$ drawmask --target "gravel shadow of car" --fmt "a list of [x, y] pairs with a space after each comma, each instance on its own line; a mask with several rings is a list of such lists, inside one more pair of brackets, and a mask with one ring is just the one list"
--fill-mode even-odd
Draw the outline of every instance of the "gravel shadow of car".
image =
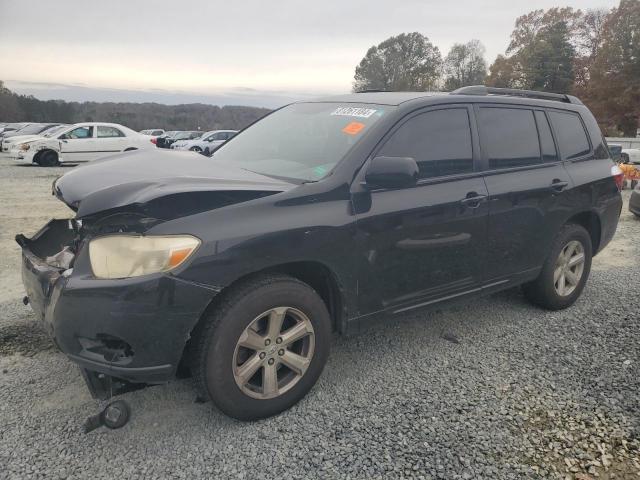
[[34, 322], [29, 321], [22, 324], [7, 325], [0, 327], [0, 356], [7, 356], [17, 354], [25, 356], [32, 356], [44, 351], [55, 349], [55, 345], [49, 337], [40, 326]]

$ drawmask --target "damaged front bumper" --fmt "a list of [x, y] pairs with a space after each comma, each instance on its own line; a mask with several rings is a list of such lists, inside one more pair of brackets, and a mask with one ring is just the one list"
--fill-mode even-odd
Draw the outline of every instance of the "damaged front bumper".
[[32, 164], [34, 157], [34, 152], [27, 151], [27, 152], [23, 151], [11, 150], [7, 153], [14, 161], [23, 164]]
[[[85, 379], [94, 396], [102, 397], [95, 378], [107, 376], [136, 383], [163, 383], [173, 378], [192, 330], [215, 294], [215, 289], [189, 282], [167, 274], [156, 274], [133, 278], [112, 280], [96, 279], [92, 274], [85, 240], [79, 241], [71, 220], [52, 220], [30, 240], [20, 234], [15, 238], [22, 248], [22, 278], [31, 306], [61, 351], [82, 368]], [[69, 246], [75, 243], [74, 253], [70, 253]]]

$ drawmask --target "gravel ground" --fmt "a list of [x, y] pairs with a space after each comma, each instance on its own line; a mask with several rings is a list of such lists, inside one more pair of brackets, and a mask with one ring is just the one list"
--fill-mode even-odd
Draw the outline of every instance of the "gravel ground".
[[574, 307], [562, 312], [545, 312], [527, 304], [518, 289], [494, 295], [468, 306], [395, 318], [353, 337], [334, 339], [331, 358], [319, 383], [301, 403], [275, 418], [253, 423], [239, 423], [217, 412], [210, 403], [197, 403], [189, 378], [127, 394], [133, 413], [132, 421], [120, 431], [98, 430], [84, 436], [80, 424], [99, 407], [86, 391], [78, 371], [41, 332], [29, 308], [21, 305], [22, 289], [19, 278], [19, 250], [12, 240], [16, 232], [33, 233], [52, 216], [70, 216], [66, 207], [49, 195], [51, 181], [69, 168], [46, 169], [14, 166], [0, 159], [0, 245], [7, 254], [0, 263], [0, 478], [199, 478], [404, 478], [479, 479], [556, 478], [577, 480], [640, 478], [640, 241], [640, 222], [625, 209], [615, 240], [594, 261], [592, 274], [583, 296]]

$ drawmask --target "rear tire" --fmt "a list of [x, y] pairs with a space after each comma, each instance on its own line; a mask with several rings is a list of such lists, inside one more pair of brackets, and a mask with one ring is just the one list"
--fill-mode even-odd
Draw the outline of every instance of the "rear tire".
[[571, 306], [578, 298], [583, 290], [589, 275], [592, 259], [592, 248], [591, 237], [585, 228], [576, 224], [568, 224], [563, 226], [553, 243], [549, 256], [543, 265], [542, 270], [537, 279], [529, 283], [523, 285], [524, 295], [533, 303], [548, 310], [560, 310]]
[[45, 150], [38, 155], [36, 162], [39, 166], [44, 167], [51, 167], [59, 165], [58, 154], [51, 150]]
[[[213, 311], [206, 316], [194, 334], [194, 353], [191, 360], [191, 368], [201, 393], [211, 398], [214, 404], [224, 413], [239, 420], [256, 420], [277, 414], [289, 408], [305, 396], [317, 381], [327, 360], [330, 348], [331, 322], [326, 306], [318, 294], [307, 284], [286, 275], [261, 275], [231, 288]], [[301, 338], [293, 337], [293, 328], [300, 332]]]

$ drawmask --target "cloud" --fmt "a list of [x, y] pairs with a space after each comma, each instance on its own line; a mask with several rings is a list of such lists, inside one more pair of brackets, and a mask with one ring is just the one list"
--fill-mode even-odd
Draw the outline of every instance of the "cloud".
[[[199, 96], [245, 98], [239, 93], [253, 91], [270, 103], [276, 98], [317, 93], [340, 93], [350, 90], [355, 67], [370, 46], [401, 32], [418, 31], [428, 36], [445, 55], [452, 44], [477, 38], [485, 44], [489, 61], [506, 48], [516, 17], [533, 9], [554, 7], [557, 0], [538, 0], [535, 5], [523, 0], [462, 0], [452, 3], [430, 0], [405, 0], [391, 4], [377, 0], [325, 0], [318, 2], [245, 0], [236, 2], [156, 0], [152, 2], [112, 0], [108, 4], [94, 3], [80, 6], [76, 1], [0, 0], [0, 60], [4, 79], [82, 86], [95, 90], [109, 88], [149, 94], [164, 91], [170, 96], [177, 92]], [[562, 4], [583, 8], [615, 5], [618, 0], [563, 0]]]

